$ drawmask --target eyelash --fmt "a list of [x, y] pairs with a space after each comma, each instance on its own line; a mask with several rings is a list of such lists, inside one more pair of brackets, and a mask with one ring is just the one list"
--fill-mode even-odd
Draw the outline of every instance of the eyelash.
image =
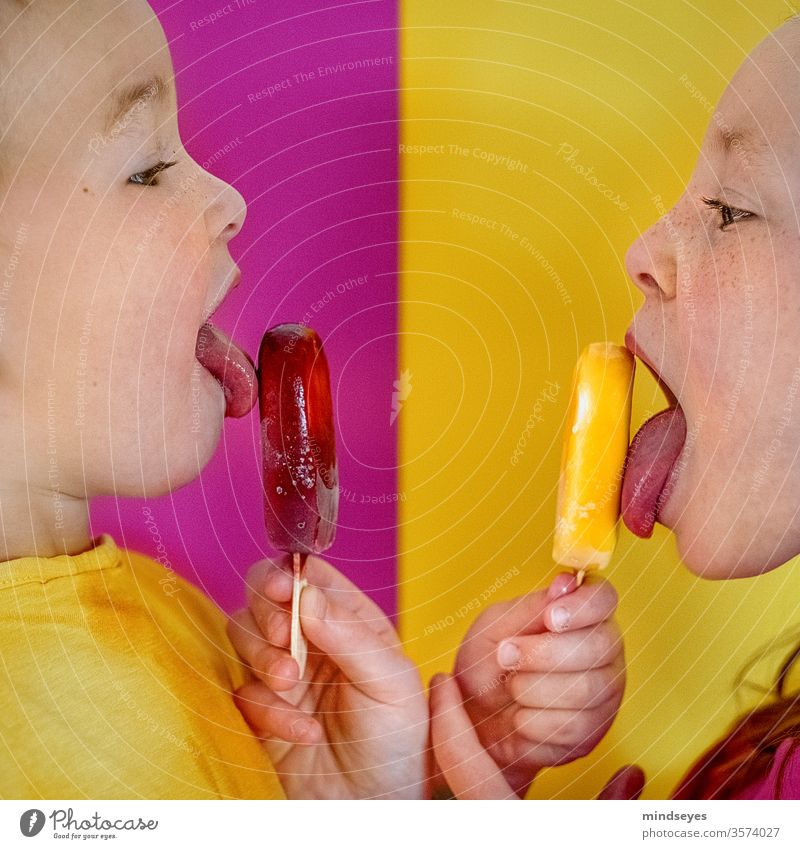
[[178, 163], [174, 161], [167, 162], [161, 161], [149, 169], [134, 174], [129, 178], [128, 182], [135, 185], [150, 186], [155, 186], [159, 184], [158, 175], [167, 169], [172, 167]]
[[701, 201], [707, 206], [720, 212], [721, 216], [721, 221], [719, 229], [723, 231], [730, 225], [739, 221], [752, 217], [754, 214], [748, 211], [726, 205], [717, 199], [709, 198], [704, 196]]

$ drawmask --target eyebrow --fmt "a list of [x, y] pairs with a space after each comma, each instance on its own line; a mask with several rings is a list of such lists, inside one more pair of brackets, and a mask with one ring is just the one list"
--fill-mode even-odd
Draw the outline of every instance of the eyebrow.
[[137, 113], [154, 103], [163, 103], [168, 100], [171, 90], [170, 85], [157, 73], [146, 79], [123, 86], [112, 95], [112, 102], [107, 113], [105, 121], [105, 135], [117, 135], [124, 130], [130, 118], [131, 113]]
[[733, 153], [742, 155], [746, 165], [753, 164], [764, 164], [771, 158], [772, 146], [764, 137], [755, 133], [751, 129], [739, 128], [727, 128], [721, 128], [713, 137], [713, 145], [726, 157]]

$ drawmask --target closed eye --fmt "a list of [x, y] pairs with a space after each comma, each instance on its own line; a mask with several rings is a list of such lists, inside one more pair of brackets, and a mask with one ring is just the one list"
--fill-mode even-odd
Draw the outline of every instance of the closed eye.
[[705, 205], [718, 211], [721, 217], [719, 229], [724, 230], [730, 225], [742, 220], [749, 218], [754, 217], [754, 213], [727, 205], [718, 199], [711, 198], [703, 196], [702, 201]]
[[158, 185], [158, 175], [167, 169], [172, 167], [177, 164], [177, 161], [171, 161], [169, 162], [161, 161], [152, 167], [144, 171], [134, 174], [129, 177], [128, 182], [135, 185], [152, 186]]

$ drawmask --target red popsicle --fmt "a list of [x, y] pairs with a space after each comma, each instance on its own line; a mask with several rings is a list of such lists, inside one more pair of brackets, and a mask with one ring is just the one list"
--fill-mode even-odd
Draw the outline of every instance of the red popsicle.
[[265, 522], [269, 538], [275, 548], [293, 553], [294, 589], [292, 604], [292, 655], [297, 660], [302, 676], [305, 664], [306, 649], [299, 625], [299, 596], [305, 584], [303, 569], [307, 555], [324, 551], [332, 544], [335, 535], [339, 493], [332, 406], [328, 365], [320, 338], [313, 329], [295, 324], [283, 324], [270, 329], [264, 334], [259, 351], [259, 397], [262, 439]]

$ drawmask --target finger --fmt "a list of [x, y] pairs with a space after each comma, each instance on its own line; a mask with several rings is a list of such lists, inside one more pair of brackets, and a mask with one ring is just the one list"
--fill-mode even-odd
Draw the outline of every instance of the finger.
[[493, 605], [477, 620], [470, 632], [470, 638], [477, 637], [495, 644], [504, 638], [524, 633], [540, 633], [545, 631], [543, 615], [548, 603], [545, 589], [523, 595], [507, 602], [500, 602]]
[[508, 684], [509, 690], [514, 701], [521, 707], [548, 709], [582, 710], [595, 708], [614, 697], [620, 699], [624, 690], [625, 676], [624, 664], [617, 661], [608, 666], [577, 673], [556, 672], [540, 673], [518, 673], [512, 676]]
[[383, 636], [395, 645], [399, 646], [399, 636], [384, 612], [367, 594], [347, 578], [338, 570], [324, 559], [312, 556], [307, 559], [306, 574], [308, 583], [322, 588], [341, 606], [354, 612], [376, 632]]
[[302, 629], [311, 644], [310, 653], [316, 650], [328, 656], [354, 686], [367, 696], [380, 702], [393, 703], [406, 699], [409, 693], [418, 693], [421, 688], [416, 667], [396, 646], [388, 642], [367, 623], [331, 599], [328, 591], [310, 585], [303, 592], [300, 600]]
[[250, 610], [261, 633], [266, 640], [273, 645], [280, 648], [288, 648], [290, 644], [291, 630], [291, 612], [268, 602], [263, 602], [253, 599]]
[[538, 635], [518, 636], [502, 642], [497, 648], [497, 661], [504, 668], [527, 672], [576, 672], [610, 665], [623, 651], [622, 639], [617, 626], [612, 620], [589, 628], [557, 634], [549, 633]]
[[[304, 577], [307, 583], [321, 587], [329, 592], [340, 606], [348, 609], [365, 621], [377, 632], [382, 633], [399, 646], [399, 639], [395, 630], [381, 608], [360, 589], [328, 562], [318, 557], [308, 555], [304, 568]], [[271, 601], [278, 604], [286, 611], [290, 611], [293, 589], [293, 565], [291, 556], [287, 555], [281, 558], [262, 560], [255, 564], [248, 575], [248, 584], [262, 589], [248, 597], [250, 606], [256, 609], [260, 609], [262, 600]]]
[[248, 571], [246, 582], [248, 597], [248, 604], [252, 607], [252, 598], [271, 601], [277, 604], [286, 604], [291, 602], [293, 581], [292, 572], [292, 561], [289, 555], [273, 558], [266, 558], [253, 564]]
[[638, 766], [628, 765], [623, 767], [614, 774], [597, 798], [601, 800], [638, 800], [645, 786], [645, 774]]
[[546, 592], [546, 598], [549, 603], [567, 594], [572, 592], [578, 588], [577, 577], [575, 573], [571, 572], [562, 572], [555, 577], [549, 586]]
[[532, 742], [570, 748], [576, 756], [587, 754], [609, 727], [614, 715], [614, 707], [610, 703], [593, 710], [579, 711], [520, 708], [513, 714], [512, 723], [518, 734], [525, 739]]
[[246, 608], [234, 614], [228, 622], [227, 630], [232, 643], [237, 652], [259, 678], [272, 689], [278, 691], [289, 690], [299, 682], [299, 668], [296, 662], [287, 651], [270, 644], [264, 637], [251, 612]]
[[454, 677], [441, 674], [431, 682], [430, 697], [431, 721], [431, 738], [436, 760], [451, 790], [457, 798], [470, 800], [518, 798], [506, 781], [497, 765], [480, 743], [474, 728], [463, 706], [462, 696]]
[[276, 738], [289, 742], [309, 745], [318, 742], [322, 739], [322, 730], [317, 720], [273, 693], [270, 689], [261, 683], [253, 682], [243, 686], [234, 692], [234, 701], [245, 719], [256, 734], [263, 738]]
[[544, 625], [552, 632], [562, 632], [568, 630], [575, 630], [597, 624], [611, 617], [616, 609], [618, 600], [616, 590], [608, 580], [597, 580], [596, 582], [586, 583], [574, 591], [551, 602], [544, 612]]

